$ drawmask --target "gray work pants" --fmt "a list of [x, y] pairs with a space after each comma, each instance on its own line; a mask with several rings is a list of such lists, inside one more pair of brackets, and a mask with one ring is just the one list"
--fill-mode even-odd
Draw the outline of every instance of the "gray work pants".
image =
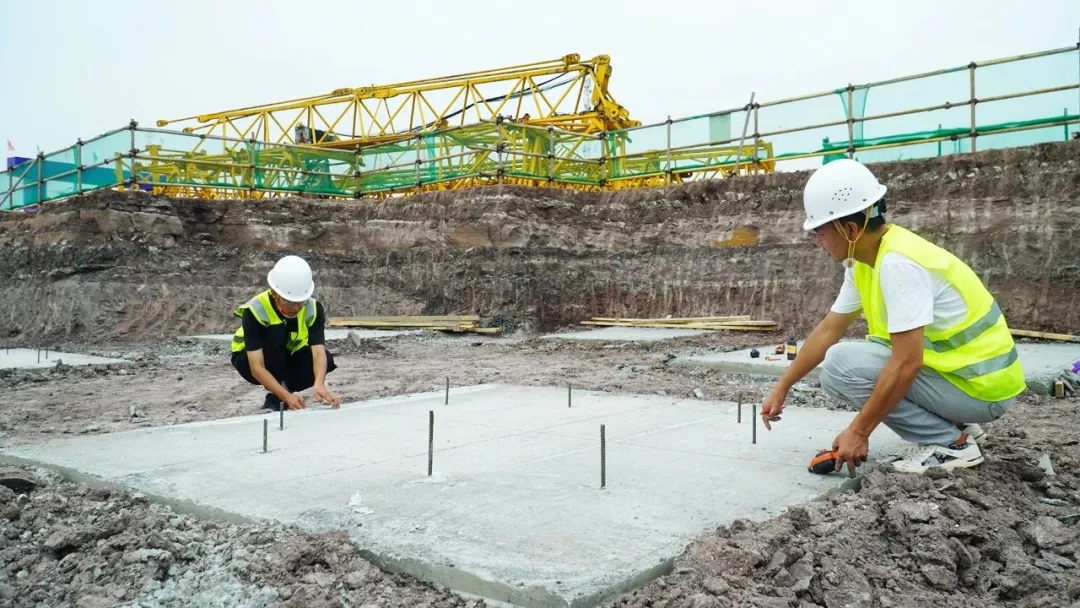
[[[969, 396], [933, 370], [924, 367], [905, 396], [884, 420], [884, 424], [905, 440], [914, 443], [949, 445], [959, 439], [961, 432], [955, 424], [984, 423], [998, 419], [1015, 403], [1015, 399], [999, 402], [985, 402]], [[826, 394], [857, 409], [861, 409], [874, 390], [876, 382], [892, 353], [891, 349], [884, 345], [868, 342], [840, 342], [829, 349], [821, 366], [819, 381]]]

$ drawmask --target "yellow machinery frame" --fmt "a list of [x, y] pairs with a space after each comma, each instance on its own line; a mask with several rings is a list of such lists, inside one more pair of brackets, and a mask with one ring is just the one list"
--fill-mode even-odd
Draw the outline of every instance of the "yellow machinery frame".
[[[394, 187], [364, 193], [365, 197], [380, 198], [498, 183], [586, 190], [606, 190], [662, 186], [696, 179], [773, 171], [771, 144], [726, 145], [626, 154], [625, 130], [641, 126], [613, 97], [609, 89], [612, 70], [609, 55], [600, 55], [584, 61], [575, 53], [558, 59], [395, 84], [334, 90], [329, 94], [156, 122], [203, 138], [194, 151], [150, 149], [139, 169], [157, 179], [180, 183], [203, 182], [206, 186], [155, 185], [156, 192], [204, 197], [259, 197], [289, 195], [281, 190], [313, 178], [304, 161], [318, 148], [331, 155], [357, 155], [351, 163], [352, 176], [313, 175], [339, 192], [358, 189], [373, 170], [363, 168], [367, 152], [377, 150], [388, 166], [380, 173]], [[408, 142], [420, 135], [438, 142], [430, 153], [442, 160], [428, 181], [421, 180], [418, 149], [413, 166]], [[610, 158], [601, 162], [581, 160], [579, 147], [594, 134]], [[520, 126], [515, 132], [484, 130], [483, 124]], [[735, 164], [735, 158], [760, 158], [760, 162]], [[417, 179], [407, 186], [403, 180], [414, 172]], [[498, 168], [494, 173], [495, 154], [502, 150]]]
[[570, 54], [559, 59], [449, 76], [379, 86], [339, 89], [328, 94], [183, 118], [157, 121], [158, 127], [181, 126], [183, 131], [244, 140], [251, 139], [268, 143], [297, 144], [346, 149], [396, 142], [422, 133], [495, 119], [501, 115], [511, 121], [581, 133], [592, 133], [641, 126], [612, 96], [608, 88], [612, 70], [609, 57], [603, 54], [583, 62], [578, 54]]

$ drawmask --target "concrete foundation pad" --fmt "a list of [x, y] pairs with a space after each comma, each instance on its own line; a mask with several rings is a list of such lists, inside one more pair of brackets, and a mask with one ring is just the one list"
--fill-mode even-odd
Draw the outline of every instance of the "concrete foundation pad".
[[1048, 394], [1052, 389], [1053, 381], [1066, 369], [1071, 369], [1074, 363], [1080, 359], [1080, 344], [1068, 343], [1019, 343], [1017, 349], [1029, 388], [1034, 391]]
[[82, 365], [105, 364], [128, 363], [124, 360], [61, 352], [22, 348], [14, 349], [0, 349], [0, 369], [20, 368], [25, 369], [40, 369], [54, 367], [60, 360], [65, 365], [77, 366]]
[[[227, 517], [274, 518], [315, 530], [344, 529], [372, 562], [468, 594], [527, 607], [590, 607], [664, 573], [692, 538], [738, 518], [763, 519], [825, 494], [848, 482], [843, 475], [816, 476], [805, 471], [809, 460], [847, 425], [854, 413], [790, 407], [771, 433], [758, 424], [755, 445], [750, 405], [744, 405], [740, 424], [735, 403], [573, 391], [569, 406], [567, 389], [483, 385], [452, 389], [446, 406], [442, 391], [287, 413], [283, 432], [276, 413], [70, 439], [0, 450], [0, 462], [52, 466], [70, 475], [121, 484], [191, 511]], [[883, 425], [871, 438], [872, 458], [885, 458], [903, 443]], [[429, 412], [434, 412], [433, 475], [427, 475]], [[601, 489], [601, 424], [606, 438], [606, 489]], [[263, 419], [269, 420], [269, 452], [263, 453]]]
[[[778, 377], [782, 375], [791, 362], [783, 355], [779, 355], [775, 353], [776, 344], [757, 346], [759, 357], [753, 359], [750, 355], [751, 349], [703, 354], [677, 356], [670, 364], [679, 367], [707, 367], [731, 373], [738, 373]], [[819, 372], [816, 367], [806, 377], [810, 380], [816, 380]], [[797, 345], [802, 348], [802, 341]]]
[[[328, 329], [324, 330], [324, 337], [326, 341], [338, 341], [347, 339], [350, 331], [354, 332], [361, 338], [386, 338], [417, 333], [424, 330], [381, 330], [359, 329]], [[195, 340], [217, 342], [231, 342], [233, 334], [208, 334], [200, 335], [188, 336], [188, 339]]]
[[604, 328], [548, 335], [542, 337], [551, 339], [633, 342], [649, 342], [714, 333], [708, 330], [668, 328], [626, 327], [604, 327]]
[[[1043, 393], [1049, 391], [1053, 381], [1062, 370], [1070, 368], [1080, 357], [1080, 344], [1017, 343], [1016, 347], [1030, 388]], [[775, 354], [773, 345], [758, 346], [761, 356], [755, 359], [750, 357], [750, 349], [712, 354], [679, 356], [672, 361], [673, 365], [686, 367], [703, 366], [733, 373], [743, 373], [779, 377], [790, 363], [785, 356]], [[813, 369], [807, 377], [812, 380], [817, 378], [819, 369]], [[768, 361], [765, 356], [779, 357], [778, 360]]]

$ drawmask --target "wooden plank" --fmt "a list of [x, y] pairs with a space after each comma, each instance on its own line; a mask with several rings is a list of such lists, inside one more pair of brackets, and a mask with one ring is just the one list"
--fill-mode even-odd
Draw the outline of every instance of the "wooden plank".
[[473, 315], [463, 315], [459, 316], [381, 316], [359, 317], [330, 317], [329, 326], [355, 326], [368, 323], [441, 323], [474, 323], [479, 321], [479, 316]]
[[737, 316], [699, 317], [667, 318], [616, 318], [594, 317], [589, 320], [601, 322], [638, 323], [679, 323], [702, 322], [719, 322], [742, 321], [751, 319], [750, 315], [741, 315]]
[[[411, 328], [440, 327], [475, 326], [475, 322], [393, 322], [372, 321], [368, 322], [362, 322], [350, 323], [344, 327], [363, 328]], [[343, 325], [331, 325], [335, 327], [343, 327]]]
[[723, 330], [750, 331], [777, 331], [778, 325], [772, 322], [754, 322], [753, 324], [739, 323], [705, 324], [707, 323], [683, 324], [666, 324], [660, 323], [645, 325], [624, 325], [601, 323], [592, 323], [584, 321], [580, 324], [613, 327], [669, 328], [674, 329], [693, 329], [712, 330], [716, 331]]
[[501, 334], [501, 327], [478, 327], [473, 321], [455, 322], [449, 321], [427, 322], [369, 321], [359, 321], [352, 323], [357, 319], [347, 319], [350, 323], [344, 327], [378, 329], [410, 329], [436, 331], [460, 333]]
[[1080, 336], [1056, 333], [1051, 333], [1027, 330], [1014, 329], [1010, 328], [1011, 334], [1015, 336], [1037, 338], [1060, 341], [1080, 343]]
[[745, 321], [722, 322], [714, 323], [708, 322], [678, 323], [674, 324], [661, 322], [628, 324], [615, 322], [601, 321], [582, 321], [578, 323], [582, 325], [603, 326], [626, 327], [653, 327], [676, 328], [722, 328], [732, 326], [744, 326], [776, 327], [777, 323], [770, 320], [743, 320]]
[[380, 329], [429, 329], [468, 327], [476, 327], [472, 324], [442, 323], [376, 323], [366, 323], [347, 326], [351, 328]]
[[[463, 333], [470, 333], [490, 335], [501, 333], [501, 327], [478, 327], [470, 326], [468, 327], [461, 327], [459, 331]], [[436, 328], [431, 328], [436, 331], [458, 331], [456, 330], [452, 330]]]

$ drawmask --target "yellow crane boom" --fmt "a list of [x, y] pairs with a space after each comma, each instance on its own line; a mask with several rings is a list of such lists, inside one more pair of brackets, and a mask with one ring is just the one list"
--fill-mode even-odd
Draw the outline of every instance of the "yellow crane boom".
[[501, 115], [513, 121], [582, 133], [594, 133], [640, 125], [612, 96], [608, 88], [612, 71], [609, 55], [600, 55], [584, 61], [575, 53], [559, 59], [388, 85], [338, 89], [329, 94], [157, 122], [158, 127], [181, 126], [184, 131], [277, 144], [303, 144], [329, 148], [350, 149], [393, 142], [427, 132], [494, 119]]

